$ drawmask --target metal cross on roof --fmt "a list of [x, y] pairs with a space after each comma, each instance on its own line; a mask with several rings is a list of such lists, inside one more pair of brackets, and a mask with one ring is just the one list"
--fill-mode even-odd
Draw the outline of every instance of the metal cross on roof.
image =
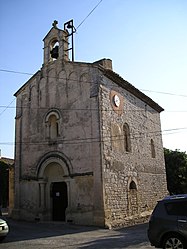
[[56, 28], [57, 28], [58, 21], [56, 20], [54, 20], [54, 22], [52, 24], [53, 27]]

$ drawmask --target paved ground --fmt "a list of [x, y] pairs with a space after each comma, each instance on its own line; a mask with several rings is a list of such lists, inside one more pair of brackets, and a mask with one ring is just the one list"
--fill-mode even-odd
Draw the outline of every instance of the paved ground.
[[32, 222], [14, 221], [10, 219], [7, 219], [10, 227], [10, 231], [7, 237], [4, 241], [0, 243], [0, 249], [58, 249], [62, 248], [69, 249], [111, 249], [136, 248], [153, 249], [148, 241], [146, 232], [147, 228], [147, 224], [139, 225], [131, 227], [121, 229], [113, 230], [104, 229], [92, 227], [80, 226], [69, 224], [54, 222], [46, 223], [38, 222]]

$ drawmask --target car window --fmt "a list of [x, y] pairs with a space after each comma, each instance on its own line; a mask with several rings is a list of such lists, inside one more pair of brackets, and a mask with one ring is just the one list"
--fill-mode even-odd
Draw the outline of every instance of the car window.
[[179, 202], [174, 202], [166, 203], [165, 206], [166, 210], [169, 216], [170, 215], [183, 216], [187, 216], [187, 201], [177, 201]]

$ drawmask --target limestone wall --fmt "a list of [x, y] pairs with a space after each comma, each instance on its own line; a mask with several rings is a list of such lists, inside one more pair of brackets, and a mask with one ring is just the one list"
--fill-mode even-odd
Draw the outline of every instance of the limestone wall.
[[[166, 195], [166, 185], [165, 168], [161, 133], [160, 118], [159, 113], [139, 99], [120, 87], [118, 87], [110, 80], [103, 78], [103, 84], [100, 89], [101, 117], [102, 122], [101, 126], [103, 145], [103, 168], [104, 188], [105, 214], [106, 225], [110, 227], [113, 226], [127, 225], [141, 222], [147, 218], [158, 200]], [[123, 104], [122, 109], [118, 112], [115, 111], [112, 105], [110, 96], [112, 91], [115, 91], [120, 97]], [[130, 135], [130, 147], [129, 151], [125, 151], [124, 138], [124, 133], [123, 128], [124, 124], [128, 124]], [[151, 139], [154, 143], [154, 148], [151, 147]]]
[[[76, 223], [103, 224], [103, 219], [97, 218], [103, 210], [103, 198], [101, 174], [99, 116], [98, 109], [97, 75], [91, 72], [96, 68], [86, 63], [64, 63], [59, 60], [50, 63], [46, 65], [20, 89], [17, 93], [16, 136], [16, 173], [15, 177], [16, 181], [16, 202], [15, 209], [23, 217], [33, 219], [34, 216], [40, 216], [41, 219], [51, 219], [52, 208], [50, 194], [51, 183], [55, 181], [65, 181], [68, 186], [68, 197], [69, 205], [67, 211], [67, 220], [72, 220]], [[56, 118], [56, 125], [58, 126], [53, 134], [56, 137], [51, 137], [51, 132], [50, 115]], [[63, 168], [58, 174], [55, 170], [48, 175], [49, 167], [53, 163]], [[40, 183], [41, 179], [45, 184], [42, 194]], [[33, 189], [33, 194], [36, 198], [31, 198], [28, 190]], [[43, 206], [40, 205], [40, 199], [43, 199]], [[85, 220], [81, 217], [85, 212]], [[55, 176], [52, 179], [53, 172]]]

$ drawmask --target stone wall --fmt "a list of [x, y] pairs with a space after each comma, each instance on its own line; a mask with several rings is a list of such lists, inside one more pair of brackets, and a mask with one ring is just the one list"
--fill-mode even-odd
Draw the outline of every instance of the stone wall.
[[[97, 82], [96, 67], [88, 63], [78, 63], [64, 62], [57, 60], [46, 65], [33, 77], [16, 93], [17, 101], [16, 128], [16, 173], [15, 177], [16, 187], [16, 201], [15, 210], [16, 215], [26, 219], [34, 219], [34, 217], [49, 221], [51, 218], [52, 207], [50, 193], [51, 183], [59, 181], [66, 181], [68, 188], [68, 207], [66, 211], [66, 219], [81, 224], [91, 224], [104, 225], [103, 213], [103, 198], [101, 172], [99, 125], [98, 100], [97, 98], [98, 92]], [[56, 118], [56, 123], [58, 126], [56, 137], [50, 137], [50, 124], [49, 126], [50, 115]], [[59, 167], [59, 172], [55, 172], [55, 167]], [[31, 188], [33, 190], [33, 194], [28, 193]], [[52, 165], [54, 165], [52, 170], [50, 174], [46, 173], [52, 169]], [[85, 219], [82, 218], [83, 212]]]
[[[102, 123], [101, 127], [103, 144], [103, 165], [105, 216], [106, 225], [110, 227], [115, 226], [127, 225], [137, 223], [147, 219], [156, 203], [159, 199], [166, 195], [166, 184], [165, 169], [160, 122], [160, 114], [142, 101], [132, 95], [106, 78], [103, 78], [102, 85], [100, 89], [101, 117]], [[122, 111], [117, 112], [113, 109], [110, 97], [111, 91], [115, 91], [123, 101]], [[128, 124], [130, 133], [130, 147], [129, 151], [125, 151], [123, 128], [123, 124]], [[151, 142], [152, 140], [154, 143], [155, 154], [152, 153]]]

